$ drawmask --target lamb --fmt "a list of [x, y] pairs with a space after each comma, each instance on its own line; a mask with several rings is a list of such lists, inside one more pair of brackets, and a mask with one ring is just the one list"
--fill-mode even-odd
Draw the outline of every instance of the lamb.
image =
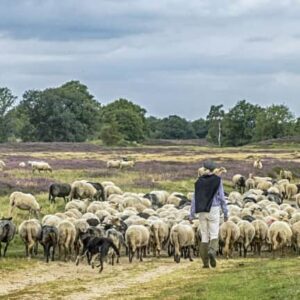
[[107, 167], [108, 169], [113, 168], [120, 168], [121, 162], [120, 160], [111, 160], [107, 161]]
[[239, 228], [234, 222], [230, 221], [225, 221], [220, 227], [220, 239], [224, 244], [224, 254], [227, 259], [232, 256], [233, 247], [234, 245], [237, 241], [240, 235], [240, 230]]
[[280, 248], [282, 249], [282, 253], [284, 251], [284, 247], [289, 246], [291, 245], [292, 235], [292, 231], [290, 227], [286, 222], [282, 221], [274, 221], [269, 228], [268, 233], [268, 242], [272, 245], [273, 255], [274, 257], [275, 255], [275, 251]]
[[255, 231], [255, 235], [253, 241], [254, 249], [255, 253], [257, 250], [258, 255], [261, 256], [261, 249], [263, 245], [266, 241], [268, 232], [268, 226], [265, 221], [261, 220], [255, 220], [251, 223], [254, 227]]
[[242, 220], [236, 225], [239, 227], [240, 231], [240, 236], [238, 240], [238, 241], [240, 248], [240, 256], [242, 256], [242, 247], [243, 245], [244, 255], [245, 259], [247, 256], [247, 250], [253, 239], [255, 235], [255, 229], [253, 225], [250, 222]]
[[198, 170], [198, 177], [200, 177], [209, 173], [210, 171], [203, 167], [200, 167]]
[[299, 256], [300, 254], [300, 221], [297, 222], [292, 225], [293, 241], [294, 246], [296, 251]]
[[53, 183], [55, 184], [51, 184], [49, 188], [49, 196], [48, 198], [50, 203], [55, 203], [55, 198], [57, 197], [61, 197], [63, 198], [65, 203], [67, 202], [66, 196], [67, 198], [70, 194], [71, 190], [71, 185], [69, 184], [65, 184]]
[[76, 229], [74, 225], [70, 221], [66, 220], [63, 220], [65, 221], [60, 222], [58, 226], [58, 237], [59, 255], [59, 259], [61, 259], [62, 249], [63, 247], [64, 251], [64, 258], [66, 262], [67, 258], [68, 254], [70, 258], [70, 256], [72, 251], [72, 247], [74, 244], [76, 237]]
[[133, 168], [135, 164], [135, 162], [133, 161], [121, 161], [120, 165], [120, 169]]
[[44, 255], [48, 264], [49, 260], [50, 254], [50, 250], [52, 247], [52, 258], [51, 256], [52, 261], [54, 261], [55, 251], [57, 245], [58, 239], [58, 231], [56, 227], [52, 226], [44, 225], [43, 227], [42, 225], [41, 233], [40, 242], [44, 249]]
[[213, 170], [213, 173], [218, 176], [220, 176], [224, 173], [228, 173], [227, 172], [226, 168], [222, 167], [218, 168], [217, 168]]
[[233, 176], [232, 180], [234, 188], [239, 190], [242, 193], [246, 192], [245, 191], [245, 187], [246, 187], [245, 183], [246, 181], [245, 177], [240, 174], [237, 174]]
[[7, 218], [5, 219], [1, 219], [0, 222], [0, 258], [2, 255], [2, 247], [1, 243], [5, 243], [6, 244], [4, 249], [3, 256], [4, 257], [5, 257], [7, 249], [10, 243], [14, 237], [16, 230], [16, 228], [14, 224], [11, 220], [13, 219], [11, 218]]
[[286, 195], [287, 199], [290, 199], [290, 201], [293, 197], [294, 196], [298, 193], [298, 188], [296, 184], [292, 184], [290, 183], [286, 185]]
[[143, 252], [144, 254], [149, 243], [149, 239], [150, 235], [149, 231], [145, 226], [141, 225], [131, 225], [127, 230], [125, 234], [125, 238], [126, 244], [128, 248], [128, 252], [129, 262], [131, 263], [135, 253], [137, 250], [137, 256], [142, 262]]
[[33, 248], [36, 256], [37, 252], [38, 246], [38, 241], [40, 238], [42, 229], [40, 224], [38, 220], [34, 219], [28, 219], [30, 220], [23, 221], [20, 225], [18, 229], [19, 234], [25, 245], [25, 248], [26, 256], [30, 259], [33, 253]]
[[192, 226], [183, 224], [177, 224], [172, 227], [170, 233], [170, 242], [172, 246], [173, 244], [174, 250], [174, 261], [179, 264], [181, 255], [186, 248], [187, 250], [187, 254], [189, 258], [190, 261], [192, 261], [191, 252], [191, 247], [194, 246], [195, 242], [195, 234], [193, 229]]
[[20, 192], [13, 192], [10, 196], [9, 198], [10, 202], [10, 216], [12, 216], [13, 211], [15, 207], [16, 207], [22, 210], [28, 210], [29, 212], [29, 216], [30, 214], [30, 217], [33, 212], [38, 219], [41, 208], [39, 204], [35, 198], [32, 194], [27, 194]]
[[293, 178], [293, 173], [291, 171], [283, 170], [283, 168], [280, 172], [280, 178], [283, 179], [288, 179], [286, 180], [291, 181]]
[[91, 200], [99, 200], [100, 196], [100, 194], [95, 187], [91, 184], [83, 180], [79, 181], [74, 181], [71, 186], [70, 199], [71, 200], [75, 198], [78, 199], [85, 199], [87, 198]]
[[40, 174], [41, 171], [45, 171], [45, 172], [49, 171], [51, 174], [52, 170], [52, 169], [50, 165], [46, 162], [31, 162], [32, 172], [33, 174], [35, 171], [39, 171]]
[[262, 159], [258, 159], [254, 161], [253, 166], [254, 168], [258, 169], [262, 169], [263, 167], [261, 160]]

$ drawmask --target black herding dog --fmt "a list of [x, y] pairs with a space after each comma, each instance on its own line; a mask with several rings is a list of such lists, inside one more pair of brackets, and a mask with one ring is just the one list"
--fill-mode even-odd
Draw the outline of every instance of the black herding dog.
[[86, 255], [88, 263], [89, 264], [91, 264], [93, 269], [94, 265], [94, 260], [99, 256], [100, 265], [96, 267], [100, 267], [99, 272], [102, 272], [103, 268], [103, 262], [104, 258], [108, 255], [109, 250], [111, 247], [118, 257], [120, 256], [120, 255], [119, 251], [112, 241], [111, 239], [103, 237], [94, 237], [88, 241], [86, 248], [86, 250], [82, 256], [78, 256], [76, 260], [76, 265], [78, 265], [80, 260], [82, 260]]

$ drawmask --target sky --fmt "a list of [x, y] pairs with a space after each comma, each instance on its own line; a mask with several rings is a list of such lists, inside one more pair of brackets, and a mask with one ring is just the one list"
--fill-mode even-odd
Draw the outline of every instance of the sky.
[[300, 0], [176, 0], [32, 0], [0, 0], [0, 87], [6, 86], [21, 99], [22, 94], [29, 89], [42, 89], [59, 86], [70, 80], [79, 80], [87, 86], [96, 99], [105, 104], [119, 98], [126, 98], [144, 107], [149, 115], [161, 117], [176, 114], [191, 120], [206, 116], [211, 105], [223, 104], [228, 109], [242, 99], [265, 106], [273, 104], [287, 104], [296, 116], [300, 116]]

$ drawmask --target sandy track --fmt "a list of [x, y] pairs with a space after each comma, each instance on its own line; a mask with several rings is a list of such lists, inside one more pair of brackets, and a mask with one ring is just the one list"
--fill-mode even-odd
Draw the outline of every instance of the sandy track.
[[[112, 266], [106, 265], [102, 274], [99, 274], [97, 269], [92, 269], [84, 263], [77, 267], [72, 263], [55, 262], [47, 264], [43, 262], [38, 262], [34, 267], [23, 270], [16, 270], [5, 274], [1, 273], [0, 292], [0, 299], [53, 299], [53, 283], [57, 290], [57, 299], [85, 299], [85, 300], [108, 296], [121, 289], [125, 289], [138, 284], [148, 282], [160, 276], [168, 274], [180, 269], [188, 268], [192, 263], [185, 261], [179, 264], [175, 264], [169, 259], [149, 259], [142, 263], [136, 262], [132, 264], [128, 264], [127, 259], [125, 257], [119, 265]], [[83, 288], [79, 291], [78, 292], [78, 288]]]

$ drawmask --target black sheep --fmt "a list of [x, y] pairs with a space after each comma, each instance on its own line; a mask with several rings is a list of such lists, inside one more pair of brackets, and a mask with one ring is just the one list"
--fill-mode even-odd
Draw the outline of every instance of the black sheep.
[[57, 197], [61, 197], [63, 198], [65, 203], [67, 202], [66, 197], [68, 197], [70, 194], [71, 190], [71, 186], [70, 184], [66, 184], [54, 183], [55, 184], [51, 184], [49, 188], [49, 199], [50, 203], [55, 203], [55, 198]]
[[54, 261], [55, 250], [57, 245], [58, 239], [58, 231], [56, 227], [52, 226], [44, 225], [42, 228], [41, 234], [40, 243], [44, 248], [44, 253], [46, 260], [47, 264], [49, 262], [50, 252], [51, 246], [52, 248], [52, 261]]
[[4, 218], [0, 220], [0, 258], [2, 254], [1, 252], [2, 248], [1, 242], [2, 244], [2, 242], [6, 244], [4, 249], [3, 256], [4, 257], [5, 257], [8, 246], [10, 242], [14, 237], [16, 230], [16, 228], [12, 221], [11, 222], [12, 218], [8, 218], [6, 219]]

